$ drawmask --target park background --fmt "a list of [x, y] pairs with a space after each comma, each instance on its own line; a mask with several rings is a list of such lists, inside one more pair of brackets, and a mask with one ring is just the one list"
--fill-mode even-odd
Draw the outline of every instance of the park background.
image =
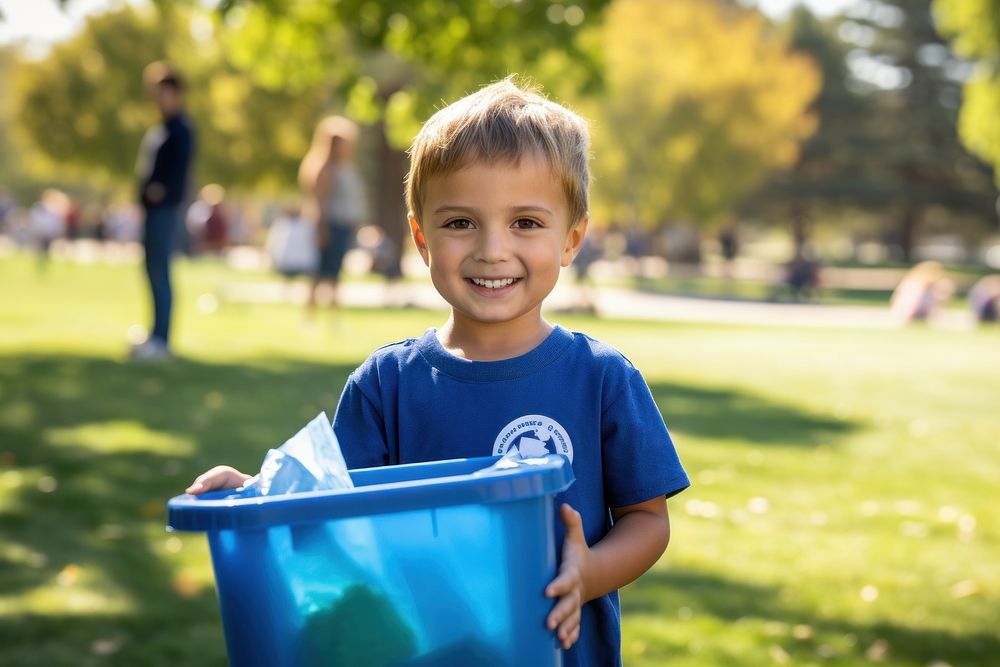
[[[1000, 653], [1000, 575], [996, 569], [1000, 351], [996, 326], [979, 325], [965, 298], [970, 284], [1000, 270], [996, 169], [1000, 156], [1000, 4], [997, 0], [862, 0], [801, 5], [708, 0], [335, 2], [303, 0], [0, 3], [0, 607], [0, 665], [222, 665], [225, 655], [204, 538], [164, 532], [165, 502], [208, 466], [225, 461], [247, 470], [320, 410], [332, 411], [346, 376], [374, 347], [441, 323], [443, 311], [404, 238], [401, 186], [406, 146], [422, 119], [442, 104], [512, 71], [524, 74], [593, 121], [593, 226], [604, 243], [584, 283], [567, 276], [554, 295], [550, 319], [615, 344], [644, 372], [695, 485], [671, 503], [674, 543], [655, 568], [623, 592], [623, 652], [626, 665], [991, 665]], [[176, 358], [158, 364], [130, 364], [126, 351], [147, 318], [133, 201], [135, 158], [143, 132], [157, 117], [142, 88], [142, 67], [167, 56], [190, 78], [189, 108], [200, 132], [196, 185], [223, 185], [230, 232], [226, 247], [204, 254], [190, 238], [177, 261]], [[298, 199], [294, 177], [319, 118], [343, 112], [363, 124], [359, 156], [374, 214], [349, 262], [342, 310], [302, 322], [302, 280], [285, 282], [269, 266], [266, 242], [273, 221]], [[908, 323], [889, 312], [889, 295], [915, 262], [942, 262], [955, 293], [924, 321]], [[30, 208], [47, 202], [62, 215], [63, 229], [46, 254], [37, 253]], [[817, 267], [818, 283], [805, 291], [787, 285], [789, 260], [804, 255]], [[54, 15], [34, 34], [19, 33], [27, 6], [51, 5]], [[726, 234], [737, 240], [735, 257], [725, 257]]]

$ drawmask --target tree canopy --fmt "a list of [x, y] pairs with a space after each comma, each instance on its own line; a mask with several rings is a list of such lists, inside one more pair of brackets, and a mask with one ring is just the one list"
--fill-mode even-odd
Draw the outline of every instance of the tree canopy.
[[969, 149], [994, 166], [997, 182], [1000, 186], [1000, 0], [935, 0], [934, 6], [939, 26], [943, 34], [950, 36], [958, 53], [977, 62], [977, 68], [965, 87], [965, 96], [959, 121], [959, 130], [963, 141]]
[[[387, 230], [399, 228], [404, 146], [435, 108], [513, 71], [522, 74], [594, 122], [594, 221], [620, 220], [652, 226], [673, 220], [703, 225], [722, 220], [748, 201], [774, 203], [861, 207], [897, 219], [905, 237], [930, 210], [983, 221], [991, 218], [994, 193], [987, 170], [958, 145], [955, 127], [964, 67], [935, 32], [928, 0], [859, 0], [842, 16], [821, 23], [801, 8], [787, 24], [775, 24], [737, 0], [569, 0], [549, 3], [508, 0], [388, 0], [378, 3], [356, 0], [153, 0], [155, 12], [126, 8], [91, 18], [81, 33], [54, 48], [43, 61], [8, 64], [13, 115], [0, 116], [0, 131], [30, 138], [49, 173], [73, 173], [108, 184], [130, 185], [138, 140], [157, 115], [142, 90], [141, 69], [147, 62], [165, 57], [175, 61], [190, 79], [189, 108], [200, 132], [198, 178], [258, 190], [294, 189], [297, 166], [317, 121], [328, 112], [345, 112], [368, 126], [364, 148], [378, 193], [376, 218]], [[961, 120], [963, 141], [987, 160], [998, 141], [996, 68], [997, 0], [936, 0], [940, 27], [954, 35], [967, 56], [980, 58], [979, 76], [966, 86]]]
[[74, 173], [109, 186], [131, 183], [138, 146], [145, 129], [156, 122], [157, 114], [143, 89], [142, 70], [147, 63], [167, 57], [178, 63], [187, 79], [189, 110], [196, 123], [199, 142], [197, 168], [200, 179], [238, 186], [271, 185], [278, 189], [294, 186], [298, 162], [308, 146], [312, 127], [323, 106], [319, 95], [308, 91], [288, 91], [258, 86], [228, 64], [205, 36], [199, 42], [197, 30], [165, 33], [156, 13], [127, 8], [90, 17], [81, 33], [57, 46], [41, 61], [20, 63], [13, 78], [14, 95], [18, 98], [17, 124], [39, 151], [45, 171]]
[[820, 88], [820, 74], [810, 58], [791, 52], [787, 39], [772, 30], [760, 13], [716, 1], [694, 0], [619, 0], [609, 8], [599, 41], [605, 63], [606, 91], [589, 107], [594, 115], [595, 204], [608, 217], [639, 220], [650, 226], [666, 221], [712, 222], [760, 184], [770, 171], [790, 166], [798, 156], [799, 144], [813, 132], [816, 121], [807, 109]]

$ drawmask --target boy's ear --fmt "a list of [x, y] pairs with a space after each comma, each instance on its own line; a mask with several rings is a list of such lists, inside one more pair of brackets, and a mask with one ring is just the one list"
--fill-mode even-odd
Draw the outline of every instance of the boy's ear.
[[566, 240], [561, 259], [561, 266], [565, 268], [569, 266], [575, 258], [582, 246], [589, 223], [589, 216], [584, 216], [577, 224], [570, 228]]
[[407, 218], [410, 228], [412, 239], [425, 264], [429, 267], [429, 252], [428, 254], [426, 239], [413, 212], [408, 213]]

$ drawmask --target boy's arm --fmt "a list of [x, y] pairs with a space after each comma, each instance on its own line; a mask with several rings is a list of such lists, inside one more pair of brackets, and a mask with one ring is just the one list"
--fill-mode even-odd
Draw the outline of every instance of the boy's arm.
[[579, 637], [580, 612], [582, 605], [631, 583], [650, 568], [664, 552], [670, 540], [670, 528], [665, 496], [660, 496], [640, 503], [612, 509], [614, 524], [606, 536], [591, 548], [586, 544], [580, 515], [567, 504], [561, 507], [562, 518], [566, 526], [566, 536], [563, 548], [563, 560], [558, 576], [546, 589], [546, 596], [560, 598], [548, 619], [548, 627], [556, 632], [564, 648], [569, 649]]

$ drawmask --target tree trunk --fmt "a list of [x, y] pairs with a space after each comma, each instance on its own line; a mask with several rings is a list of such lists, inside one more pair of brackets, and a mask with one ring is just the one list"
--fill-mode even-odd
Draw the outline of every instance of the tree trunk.
[[797, 258], [805, 256], [806, 248], [809, 236], [809, 216], [807, 208], [804, 204], [798, 203], [792, 208], [790, 221], [793, 244], [793, 257]]
[[407, 158], [406, 153], [395, 148], [388, 141], [384, 118], [376, 124], [377, 142], [376, 153], [378, 178], [375, 216], [373, 221], [391, 242], [391, 255], [381, 267], [386, 278], [393, 279], [402, 277], [401, 258], [409, 236], [404, 199], [403, 181], [407, 170]]
[[908, 263], [912, 262], [913, 254], [913, 250], [916, 243], [918, 230], [920, 221], [920, 211], [914, 206], [905, 206], [898, 221], [897, 236], [897, 240], [902, 261]]

